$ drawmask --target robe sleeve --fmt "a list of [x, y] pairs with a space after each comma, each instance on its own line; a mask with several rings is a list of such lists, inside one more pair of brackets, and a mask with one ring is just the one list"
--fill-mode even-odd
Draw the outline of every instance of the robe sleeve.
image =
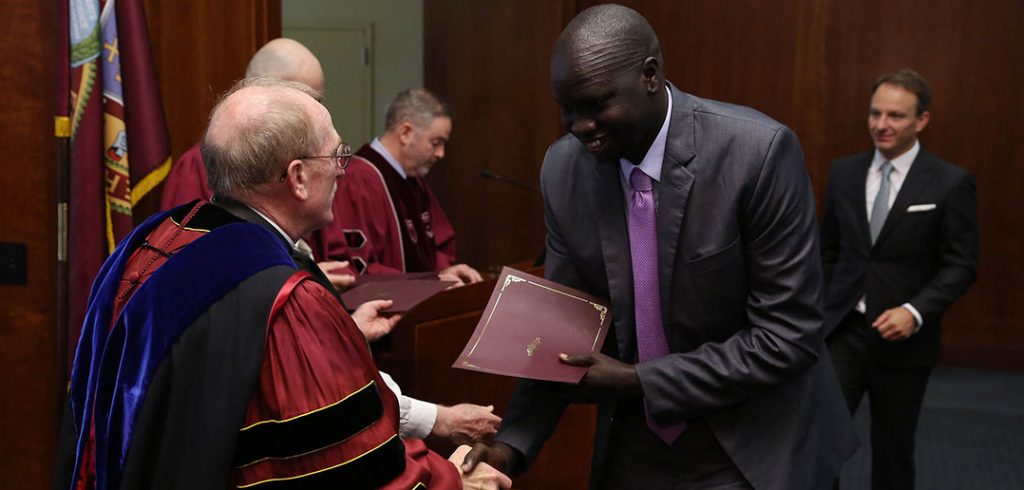
[[283, 488], [324, 485], [340, 488], [412, 488], [421, 483], [428, 488], [460, 488], [458, 469], [443, 458], [412, 441], [404, 441], [398, 437], [398, 402], [377, 371], [365, 339], [339, 303], [326, 289], [310, 280], [302, 280], [291, 291], [283, 290], [269, 322], [264, 357], [258, 381], [249, 403], [236, 448], [233, 477], [235, 485], [256, 488]]

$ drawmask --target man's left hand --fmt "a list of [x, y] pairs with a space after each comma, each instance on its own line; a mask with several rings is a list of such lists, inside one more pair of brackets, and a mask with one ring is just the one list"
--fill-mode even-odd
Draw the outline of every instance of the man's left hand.
[[400, 314], [387, 316], [379, 311], [389, 307], [393, 304], [393, 300], [374, 300], [361, 304], [351, 315], [357, 326], [367, 339], [368, 341], [373, 342], [386, 335], [392, 330], [401, 318]]
[[898, 306], [884, 311], [872, 324], [872, 327], [876, 329], [885, 340], [892, 342], [905, 340], [913, 334], [916, 327], [916, 322], [911, 312], [902, 306]]
[[592, 353], [581, 355], [573, 355], [559, 354], [559, 360], [564, 364], [589, 368], [579, 384], [569, 391], [574, 401], [595, 402], [617, 399], [642, 395], [641, 385], [634, 365], [625, 363], [601, 353]]
[[439, 277], [443, 280], [449, 280], [454, 279], [459, 281], [463, 284], [470, 284], [480, 282], [484, 279], [478, 271], [465, 264], [457, 264], [443, 269], [438, 272]]
[[350, 287], [354, 284], [356, 279], [355, 275], [347, 273], [349, 270], [349, 261], [324, 261], [316, 263], [328, 279], [337, 292], [342, 292]]

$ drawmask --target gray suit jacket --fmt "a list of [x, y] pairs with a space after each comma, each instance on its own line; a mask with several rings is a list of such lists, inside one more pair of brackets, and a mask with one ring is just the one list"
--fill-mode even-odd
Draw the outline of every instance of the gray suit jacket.
[[[672, 355], [636, 366], [650, 411], [659, 423], [703, 416], [723, 447], [755, 489], [816, 489], [829, 487], [843, 461], [854, 452], [857, 442], [823, 342], [820, 300], [822, 282], [812, 193], [797, 138], [788, 128], [751, 109], [698, 98], [671, 87], [673, 105], [659, 190], [658, 219], [661, 306], [665, 331]], [[617, 165], [599, 164], [573, 136], [567, 135], [548, 148], [541, 175], [548, 232], [545, 270], [548, 278], [612, 300], [614, 320], [604, 351], [629, 363], [635, 360], [634, 302], [625, 204]], [[560, 385], [523, 380], [518, 386], [497, 439], [519, 449], [530, 464], [569, 403]], [[600, 405], [591, 486], [600, 481], [615, 404]]]

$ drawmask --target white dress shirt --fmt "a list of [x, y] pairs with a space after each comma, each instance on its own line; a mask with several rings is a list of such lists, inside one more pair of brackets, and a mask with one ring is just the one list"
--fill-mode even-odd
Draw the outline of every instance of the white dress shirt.
[[626, 207], [627, 225], [629, 218], [629, 208], [633, 192], [629, 177], [634, 168], [638, 168], [652, 179], [652, 195], [656, 207], [658, 203], [660, 178], [667, 138], [667, 134], [672, 112], [672, 99], [671, 92], [666, 85], [665, 89], [668, 94], [668, 103], [665, 118], [658, 134], [639, 165], [635, 165], [624, 157], [620, 159], [621, 178], [620, 182], [624, 192]]
[[[890, 187], [888, 207], [891, 208], [913, 163], [920, 151], [920, 144], [917, 140], [909, 150], [889, 161], [892, 167], [890, 175]], [[865, 187], [866, 206], [868, 221], [870, 222], [872, 211], [876, 197], [880, 188], [882, 179], [881, 167], [887, 159], [876, 149], [867, 176]], [[916, 308], [908, 302], [900, 305], [910, 311], [916, 321], [915, 334], [923, 324], [923, 318]], [[866, 312], [865, 296], [862, 296], [854, 309], [862, 314]]]
[[437, 416], [437, 405], [402, 395], [401, 389], [395, 381], [386, 373], [382, 371], [380, 373], [386, 385], [395, 393], [399, 400], [400, 415], [399, 432], [400, 437], [404, 439], [412, 438], [419, 439], [425, 438], [432, 432]]

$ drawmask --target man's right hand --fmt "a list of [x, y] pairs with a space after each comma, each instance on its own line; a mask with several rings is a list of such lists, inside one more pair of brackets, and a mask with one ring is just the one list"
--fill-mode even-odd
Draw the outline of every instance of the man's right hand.
[[353, 320], [369, 342], [375, 341], [387, 335], [396, 325], [401, 318], [401, 315], [390, 315], [382, 314], [381, 310], [388, 308], [393, 304], [393, 300], [373, 300], [361, 304], [351, 315]]
[[474, 469], [467, 471], [465, 469], [465, 456], [470, 452], [470, 447], [466, 445], [462, 445], [449, 457], [449, 461], [456, 465], [459, 470], [462, 482], [462, 490], [499, 490], [510, 489], [512, 485], [511, 479], [504, 473], [498, 470], [485, 462], [474, 463]]
[[470, 473], [480, 463], [485, 463], [493, 467], [504, 474], [510, 474], [511, 471], [516, 468], [518, 461], [518, 453], [510, 446], [501, 442], [495, 442], [490, 445], [479, 443], [475, 444], [470, 452], [464, 458], [460, 468], [463, 473]]
[[501, 418], [493, 413], [493, 406], [483, 406], [466, 403], [449, 406], [437, 405], [437, 414], [432, 434], [450, 441], [456, 445], [490, 441], [496, 433], [501, 423]]

